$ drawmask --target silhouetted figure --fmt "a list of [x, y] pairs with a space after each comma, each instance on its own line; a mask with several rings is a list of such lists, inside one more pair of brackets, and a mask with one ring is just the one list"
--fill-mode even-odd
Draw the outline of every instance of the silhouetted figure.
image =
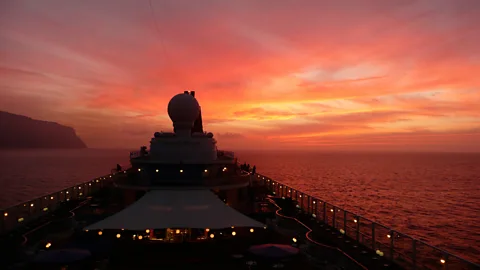
[[247, 164], [246, 171], [250, 172], [250, 164]]
[[117, 172], [121, 172], [122, 170], [122, 168], [120, 164], [117, 164]]
[[142, 146], [140, 151], [140, 155], [143, 156], [147, 155], [147, 147], [146, 146]]
[[253, 176], [256, 172], [256, 166], [254, 165], [252, 169], [252, 174]]

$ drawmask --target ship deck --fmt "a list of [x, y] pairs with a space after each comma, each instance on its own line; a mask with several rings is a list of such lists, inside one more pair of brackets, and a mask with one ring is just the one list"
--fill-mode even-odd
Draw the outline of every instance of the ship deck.
[[[99, 236], [97, 231], [84, 232], [86, 226], [104, 219], [124, 209], [122, 202], [122, 189], [117, 189], [109, 178], [103, 182], [96, 180], [91, 184], [101, 184], [101, 188], [89, 189], [88, 197], [78, 196], [67, 198], [54, 207], [50, 206], [53, 210], [38, 218], [33, 217], [0, 239], [0, 262], [9, 269], [57, 269], [50, 265], [46, 268], [30, 264], [33, 257], [46, 248], [47, 243], [52, 243], [48, 250], [71, 248], [89, 249], [92, 253], [91, 259], [81, 266], [69, 266], [69, 269], [190, 269], [202, 267], [213, 269], [270, 269], [274, 268], [291, 269], [404, 269], [385, 256], [379, 255], [371, 248], [335, 226], [331, 226], [321, 221], [310, 212], [321, 214], [313, 208], [298, 208], [302, 203], [293, 198], [302, 196], [283, 197], [272, 195], [271, 189], [258, 183], [252, 189], [263, 210], [249, 216], [269, 225], [267, 229], [260, 229], [251, 234], [238, 228], [238, 235], [232, 238], [231, 231], [224, 231], [224, 237], [217, 237], [198, 242], [168, 243], [150, 240], [133, 241], [130, 232], [104, 230], [103, 236]], [[291, 245], [294, 237], [301, 251], [300, 255], [286, 260], [265, 260], [251, 255], [248, 251], [249, 247], [256, 244], [275, 243]], [[82, 192], [90, 184], [83, 184]], [[114, 237], [118, 233], [122, 233], [120, 238]], [[69, 194], [75, 194], [73, 187]], [[28, 207], [28, 203], [19, 207]], [[474, 268], [457, 268], [461, 269], [476, 269]], [[48, 200], [49, 196], [41, 199]]]

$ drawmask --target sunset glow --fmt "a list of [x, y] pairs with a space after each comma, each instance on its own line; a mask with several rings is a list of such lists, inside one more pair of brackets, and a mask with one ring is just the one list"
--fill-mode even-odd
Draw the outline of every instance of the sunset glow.
[[220, 1], [152, 0], [152, 10], [148, 1], [113, 0], [103, 1], [4, 0], [0, 2], [0, 110], [72, 126], [90, 147], [102, 148], [135, 147], [147, 144], [154, 131], [172, 131], [166, 110], [169, 99], [175, 94], [194, 89], [202, 108], [205, 129], [215, 134], [221, 148], [230, 148], [360, 150], [480, 151], [480, 0], [453, 0], [409, 1], [405, 0], [277, 1], [265, 0]]

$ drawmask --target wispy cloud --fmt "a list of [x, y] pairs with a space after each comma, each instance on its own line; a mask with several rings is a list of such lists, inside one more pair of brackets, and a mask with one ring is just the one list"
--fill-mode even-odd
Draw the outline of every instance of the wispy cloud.
[[354, 0], [330, 1], [200, 1], [153, 1], [153, 14], [147, 1], [80, 1], [72, 3], [59, 0], [36, 1], [32, 0], [14, 1], [9, 0], [0, 2], [0, 109], [74, 126], [90, 145], [115, 147], [129, 145], [146, 145], [153, 131], [172, 128], [165, 111], [170, 97], [186, 89], [195, 89], [203, 111], [206, 128], [211, 130], [222, 140], [228, 140], [226, 134], [243, 134], [221, 145], [227, 147], [255, 146], [269, 148], [281, 147], [356, 148], [372, 145], [380, 149], [419, 149], [423, 140], [430, 150], [480, 150], [473, 134], [478, 134], [480, 125], [480, 30], [480, 2], [475, 0], [403, 0], [358, 2]]

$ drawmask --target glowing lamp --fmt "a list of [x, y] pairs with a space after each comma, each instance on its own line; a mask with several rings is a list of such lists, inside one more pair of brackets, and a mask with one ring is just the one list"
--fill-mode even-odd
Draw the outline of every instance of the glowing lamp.
[[236, 232], [234, 231], [232, 231], [232, 236], [235, 236], [236, 234]]
[[443, 264], [445, 264], [446, 263], [445, 259], [442, 259], [439, 261]]
[[100, 236], [104, 233], [101, 231], [99, 231], [98, 234]]
[[212, 238], [214, 238], [214, 234], [212, 234], [214, 233], [210, 234], [210, 238], [214, 239]]
[[294, 238], [292, 238], [292, 240], [295, 244], [297, 241], [297, 240], [294, 236]]
[[252, 229], [251, 227], [250, 232], [253, 233], [254, 231], [253, 227]]
[[7, 211], [6, 213], [5, 211], [4, 216], [7, 217], [8, 215]]
[[208, 228], [206, 228], [205, 231], [208, 232], [211, 230]]
[[150, 233], [150, 230], [148, 229], [146, 229], [146, 233]]
[[120, 238], [122, 236], [120, 234], [116, 234], [116, 238]]
[[50, 243], [51, 242], [47, 243], [45, 247], [48, 248], [50, 248], [52, 244]]

